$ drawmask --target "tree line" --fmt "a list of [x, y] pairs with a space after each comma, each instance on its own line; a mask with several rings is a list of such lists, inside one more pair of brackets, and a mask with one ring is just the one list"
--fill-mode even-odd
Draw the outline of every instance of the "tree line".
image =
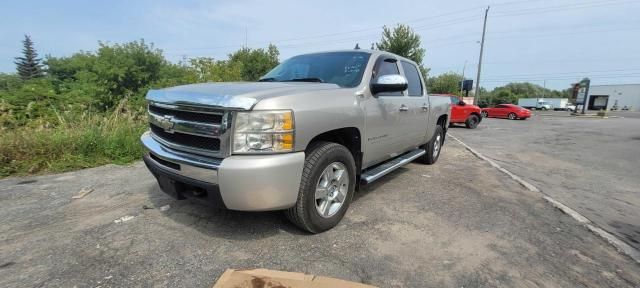
[[[527, 82], [519, 82], [517, 83], [509, 83], [503, 86], [497, 87], [490, 91], [488, 91], [481, 86], [480, 92], [479, 105], [484, 107], [499, 104], [517, 104], [519, 98], [535, 98], [539, 97], [552, 98], [567, 98], [571, 99], [573, 96], [571, 87], [560, 91], [545, 88], [539, 85]], [[427, 85], [429, 93], [438, 94], [451, 94], [463, 96], [459, 82], [463, 80], [463, 75], [452, 72], [448, 72], [440, 75], [427, 78]]]
[[81, 51], [67, 57], [47, 56], [43, 59], [38, 58], [33, 42], [29, 37], [25, 35], [23, 56], [16, 58], [17, 74], [0, 74], [0, 127], [10, 128], [25, 125], [35, 119], [43, 119], [45, 123], [56, 123], [57, 113], [72, 113], [76, 110], [99, 113], [112, 110], [124, 99], [129, 100], [129, 108], [144, 107], [144, 94], [151, 88], [160, 88], [192, 83], [228, 81], [254, 81], [274, 67], [279, 64], [279, 50], [273, 45], [263, 48], [242, 48], [228, 55], [228, 59], [220, 60], [207, 57], [198, 57], [172, 63], [165, 58], [161, 50], [142, 40], [121, 44], [99, 43], [95, 52]]

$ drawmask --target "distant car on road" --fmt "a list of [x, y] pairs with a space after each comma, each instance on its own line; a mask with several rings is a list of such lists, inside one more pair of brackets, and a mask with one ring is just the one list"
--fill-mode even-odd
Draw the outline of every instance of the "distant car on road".
[[470, 129], [475, 129], [482, 119], [481, 112], [481, 108], [475, 105], [465, 103], [462, 99], [455, 95], [449, 94], [431, 94], [431, 96], [437, 96], [448, 97], [451, 102], [451, 116], [450, 123], [452, 124], [456, 123], [465, 124], [466, 127]]
[[507, 118], [513, 120], [519, 119], [523, 120], [531, 117], [531, 113], [529, 110], [519, 106], [511, 104], [499, 104], [494, 107], [490, 108], [483, 108], [481, 113], [482, 117]]

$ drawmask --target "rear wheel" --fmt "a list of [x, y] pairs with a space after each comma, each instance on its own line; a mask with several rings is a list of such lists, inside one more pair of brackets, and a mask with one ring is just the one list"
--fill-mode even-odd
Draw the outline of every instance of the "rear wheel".
[[475, 129], [479, 123], [480, 122], [480, 118], [476, 115], [470, 115], [465, 122], [466, 127], [470, 129]]
[[487, 118], [488, 116], [488, 112], [487, 111], [483, 111], [482, 110], [481, 115], [483, 118]]
[[435, 163], [438, 160], [444, 140], [444, 131], [440, 125], [438, 125], [434, 134], [432, 138], [429, 142], [419, 148], [425, 149], [426, 153], [418, 159], [421, 162], [430, 165]]
[[328, 142], [318, 142], [306, 156], [298, 198], [295, 206], [286, 211], [287, 218], [299, 227], [312, 233], [319, 233], [332, 228], [337, 225], [346, 213], [354, 193], [356, 179], [355, 162], [351, 153], [347, 148], [339, 144]]
[[510, 113], [509, 112], [508, 117], [510, 120], [515, 120], [517, 119], [517, 115], [514, 113]]

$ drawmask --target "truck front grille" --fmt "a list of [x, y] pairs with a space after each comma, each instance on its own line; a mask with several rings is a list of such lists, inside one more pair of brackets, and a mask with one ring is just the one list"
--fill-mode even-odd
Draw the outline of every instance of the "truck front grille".
[[220, 149], [220, 139], [199, 136], [180, 133], [178, 132], [171, 133], [165, 132], [165, 130], [155, 125], [150, 124], [151, 131], [158, 137], [166, 141], [183, 146], [187, 147], [191, 147], [204, 150], [211, 152], [218, 152]]
[[148, 108], [150, 127], [153, 137], [164, 146], [176, 150], [218, 158], [222, 158], [228, 155], [228, 145], [230, 137], [227, 132], [229, 129], [231, 115], [229, 111], [219, 110], [199, 110], [193, 107], [184, 107], [173, 105], [158, 104], [150, 102]]
[[208, 114], [196, 112], [188, 111], [174, 110], [156, 106], [149, 105], [149, 111], [158, 115], [167, 115], [176, 117], [176, 118], [188, 121], [208, 123], [217, 124], [221, 123], [222, 119], [222, 114]]

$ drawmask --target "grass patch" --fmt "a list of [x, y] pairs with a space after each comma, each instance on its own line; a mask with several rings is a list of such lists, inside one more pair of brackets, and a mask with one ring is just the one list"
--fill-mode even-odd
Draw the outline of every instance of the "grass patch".
[[127, 112], [123, 103], [112, 112], [107, 114], [93, 114], [85, 113], [78, 115], [58, 116], [59, 123], [52, 127], [46, 127], [52, 125], [42, 125], [38, 127], [26, 126], [15, 129], [0, 130], [0, 177], [51, 172], [61, 172], [84, 168], [93, 167], [110, 163], [125, 164], [140, 159], [144, 152], [139, 140], [140, 135], [148, 128], [145, 116], [140, 111], [134, 112]]

